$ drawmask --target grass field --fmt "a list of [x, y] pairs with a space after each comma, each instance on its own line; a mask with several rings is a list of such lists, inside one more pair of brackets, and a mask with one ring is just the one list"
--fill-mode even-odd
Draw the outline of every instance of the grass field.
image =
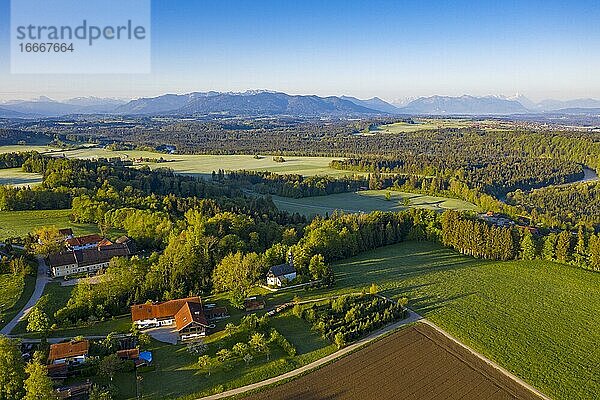
[[386, 133], [392, 134], [405, 133], [410, 133], [424, 130], [428, 130], [450, 128], [461, 128], [476, 127], [480, 129], [484, 129], [489, 131], [496, 130], [503, 130], [513, 128], [515, 125], [510, 122], [491, 120], [477, 120], [454, 118], [426, 118], [422, 119], [415, 119], [415, 124], [401, 122], [379, 126], [376, 130], [370, 132], [369, 134]]
[[376, 283], [384, 295], [395, 297], [407, 296], [413, 309], [431, 320], [465, 343], [521, 377], [554, 399], [595, 399], [600, 390], [600, 377], [597, 373], [600, 357], [597, 345], [600, 338], [600, 297], [594, 295], [600, 286], [600, 274], [549, 262], [538, 261], [488, 262], [468, 258], [434, 244], [425, 242], [410, 242], [376, 250], [335, 265], [336, 277], [336, 292], [347, 292]]
[[35, 286], [35, 278], [31, 276], [14, 276], [11, 274], [2, 274], [0, 277], [0, 327], [4, 327], [19, 311], [27, 302], [33, 293]]
[[20, 187], [24, 187], [28, 186], [32, 187], [42, 182], [42, 174], [29, 173], [23, 172], [21, 168], [11, 168], [9, 169], [0, 169], [0, 185], [6, 185]]
[[273, 161], [272, 156], [265, 155], [257, 159], [252, 155], [173, 155], [156, 153], [144, 151], [112, 151], [96, 147], [72, 150], [59, 150], [44, 146], [0, 146], [0, 153], [6, 152], [25, 151], [35, 150], [41, 152], [49, 152], [66, 156], [70, 158], [80, 158], [85, 159], [117, 157], [124, 159], [146, 158], [157, 159], [161, 157], [170, 162], [164, 163], [147, 163], [152, 168], [168, 167], [181, 174], [205, 177], [220, 169], [229, 170], [238, 170], [243, 169], [257, 171], [270, 171], [278, 173], [291, 173], [305, 175], [347, 175], [349, 172], [329, 168], [329, 163], [335, 158], [325, 157], [307, 157], [287, 156], [283, 158], [287, 161], [281, 163]]
[[296, 199], [273, 196], [274, 203], [282, 210], [309, 216], [329, 214], [336, 210], [340, 210], [351, 213], [363, 212], [367, 213], [375, 210], [388, 211], [400, 211], [410, 207], [431, 209], [442, 211], [446, 209], [467, 210], [476, 210], [477, 206], [461, 200], [410, 193], [390, 191], [391, 197], [389, 201], [385, 199], [386, 190], [370, 190], [353, 193], [344, 193], [325, 196], [319, 196]]
[[98, 227], [93, 224], [80, 224], [72, 223], [69, 219], [71, 210], [35, 210], [31, 211], [0, 211], [0, 240], [10, 237], [22, 237], [42, 226], [50, 226], [54, 225], [58, 228], [71, 227], [76, 235], [80, 235], [94, 233], [98, 233]]

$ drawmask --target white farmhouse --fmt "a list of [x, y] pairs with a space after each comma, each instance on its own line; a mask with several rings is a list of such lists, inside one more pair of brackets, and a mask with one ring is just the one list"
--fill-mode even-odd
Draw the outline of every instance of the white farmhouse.
[[274, 266], [270, 268], [267, 274], [267, 285], [281, 287], [288, 282], [296, 278], [297, 274], [295, 269], [291, 263], [285, 263], [283, 264]]

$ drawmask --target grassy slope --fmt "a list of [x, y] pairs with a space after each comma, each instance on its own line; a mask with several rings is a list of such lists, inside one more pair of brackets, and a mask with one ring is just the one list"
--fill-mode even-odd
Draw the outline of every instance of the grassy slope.
[[526, 380], [553, 398], [562, 399], [593, 399], [600, 390], [600, 376], [596, 373], [600, 360], [597, 344], [600, 337], [600, 297], [593, 295], [600, 286], [600, 274], [547, 262], [486, 262], [469, 259], [433, 244], [412, 242], [380, 249], [341, 263], [336, 266], [339, 287], [366, 287], [372, 282], [377, 282], [386, 296], [408, 296], [414, 309], [436, 323], [461, 340]]
[[78, 224], [72, 223], [69, 219], [71, 210], [35, 210], [31, 211], [0, 211], [0, 239], [11, 237], [22, 237], [42, 226], [55, 226], [59, 228], [67, 227], [71, 227], [76, 235], [82, 235], [98, 232], [98, 227], [93, 224]]
[[[53, 282], [46, 285], [43, 294], [48, 296], [48, 302], [43, 306], [43, 310], [50, 318], [59, 309], [65, 306], [71, 294], [73, 287], [60, 286], [60, 282]], [[22, 334], [26, 333], [27, 321], [25, 320], [19, 322], [11, 332], [13, 334]], [[77, 333], [78, 336], [81, 333]], [[30, 336], [36, 336], [35, 334]]]
[[27, 276], [24, 278], [20, 276], [14, 276], [11, 274], [2, 274], [0, 277], [0, 327], [2, 327], [12, 319], [27, 302], [30, 298], [35, 288], [35, 278], [31, 276]]
[[[353, 193], [344, 193], [325, 196], [308, 197], [297, 199], [273, 196], [273, 200], [277, 207], [288, 212], [297, 213], [309, 216], [329, 214], [336, 210], [341, 210], [354, 213], [359, 212], [367, 213], [375, 210], [390, 211], [400, 211], [407, 208], [403, 204], [404, 199], [408, 199], [411, 207], [424, 208], [438, 210], [452, 209], [465, 210], [476, 210], [477, 206], [461, 200], [401, 192], [382, 190], [370, 190]], [[385, 200], [385, 195], [389, 191], [391, 195], [391, 200]]]

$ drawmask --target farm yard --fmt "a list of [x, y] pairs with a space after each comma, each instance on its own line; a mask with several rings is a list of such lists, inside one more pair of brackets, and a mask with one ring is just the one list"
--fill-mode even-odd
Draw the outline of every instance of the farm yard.
[[429, 326], [419, 323], [390, 335], [340, 360], [295, 380], [246, 398], [250, 400], [267, 400], [300, 399], [307, 400], [328, 399], [333, 400], [354, 399], [511, 399], [534, 400], [538, 397], [488, 365]]
[[[369, 190], [351, 193], [343, 193], [324, 196], [307, 197], [296, 199], [277, 196], [272, 196], [274, 203], [279, 209], [293, 213], [309, 216], [331, 214], [336, 210], [352, 213], [362, 212], [367, 213], [377, 210], [386, 211], [401, 211], [411, 207], [437, 210], [442, 211], [448, 209], [473, 211], [477, 209], [475, 205], [462, 200], [402, 192], [382, 190]], [[386, 193], [390, 193], [390, 200], [385, 200]]]
[[[409, 242], [382, 248], [333, 264], [337, 282], [334, 288], [309, 291], [300, 289], [264, 294], [268, 307], [290, 301], [297, 296], [300, 300], [315, 299], [363, 290], [368, 291], [371, 284], [376, 283], [380, 294], [395, 299], [407, 296], [411, 308], [475, 350], [486, 356], [554, 399], [594, 399], [600, 388], [600, 380], [586, 378], [600, 363], [600, 355], [596, 350], [600, 324], [600, 316], [595, 312], [600, 306], [600, 299], [589, 296], [600, 284], [600, 276], [591, 272], [558, 264], [540, 261], [489, 262], [473, 259], [428, 242]], [[241, 386], [271, 377], [309, 363], [336, 350], [311, 330], [307, 323], [287, 312], [272, 319], [270, 323], [296, 346], [299, 355], [245, 368], [214, 371], [209, 380], [181, 345], [176, 347], [156, 342], [154, 346], [158, 368], [142, 382], [144, 396], [153, 399], [168, 397], [188, 399]], [[207, 343], [221, 341], [222, 333], [206, 338]]]
[[[311, 331], [309, 325], [302, 320], [287, 313], [271, 319], [268, 324], [276, 329], [297, 349], [296, 356], [287, 356], [278, 348], [269, 357], [268, 361], [265, 355], [258, 356], [249, 364], [231, 360], [212, 370], [209, 374], [198, 365], [198, 355], [191, 354], [183, 344], [171, 345], [153, 340], [149, 348], [153, 353], [157, 370], [140, 374], [141, 378], [140, 389], [144, 399], [193, 399], [260, 381], [300, 367], [334, 352], [336, 347], [323, 340], [317, 333]], [[244, 342], [247, 338], [244, 332], [227, 336], [221, 331], [205, 338], [204, 342], [208, 345], [207, 355], [214, 356], [218, 350], [230, 348], [238, 342]], [[119, 384], [118, 399], [131, 399], [135, 397], [134, 377], [133, 373], [117, 375], [116, 379]]]

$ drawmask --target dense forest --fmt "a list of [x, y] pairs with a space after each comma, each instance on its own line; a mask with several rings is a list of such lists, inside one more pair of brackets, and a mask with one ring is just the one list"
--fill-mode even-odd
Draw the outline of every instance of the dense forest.
[[571, 229], [581, 224], [589, 228], [600, 227], [600, 183], [594, 182], [566, 186], [542, 188], [531, 191], [524, 191], [518, 190], [509, 194], [508, 199], [509, 204], [516, 206], [525, 210], [531, 215], [532, 221], [552, 228]]
[[508, 157], [454, 158], [437, 156], [419, 155], [403, 157], [399, 159], [388, 159], [380, 157], [356, 158], [332, 161], [330, 166], [337, 169], [385, 173], [404, 173], [414, 175], [432, 175], [444, 178], [453, 177], [462, 182], [466, 183], [472, 188], [477, 189], [494, 196], [501, 197], [509, 192], [519, 189], [537, 188], [553, 184], [560, 184], [577, 180], [583, 178], [584, 174], [583, 167], [579, 164], [573, 162], [542, 158]]

